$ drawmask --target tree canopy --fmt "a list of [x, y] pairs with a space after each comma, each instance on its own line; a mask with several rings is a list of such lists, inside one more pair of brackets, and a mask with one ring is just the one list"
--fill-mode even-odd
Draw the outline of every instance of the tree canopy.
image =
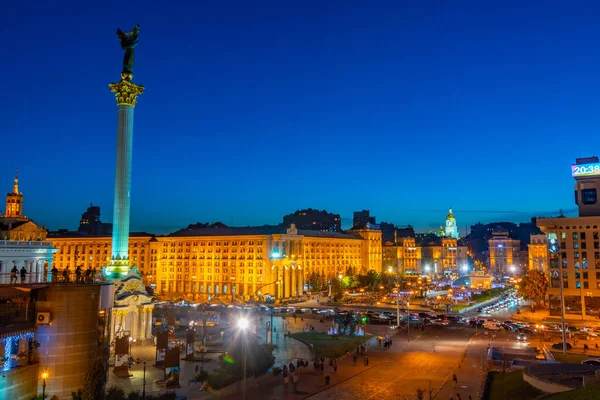
[[548, 278], [545, 272], [538, 270], [532, 270], [524, 277], [523, 277], [518, 288], [518, 294], [527, 299], [533, 300], [537, 304], [544, 302], [547, 293], [548, 283]]

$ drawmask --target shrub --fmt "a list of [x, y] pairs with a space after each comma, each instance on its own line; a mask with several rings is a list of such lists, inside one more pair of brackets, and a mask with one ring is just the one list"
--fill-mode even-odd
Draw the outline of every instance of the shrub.
[[105, 396], [105, 400], [126, 400], [126, 395], [123, 389], [120, 388], [115, 386], [112, 386], [107, 389]]

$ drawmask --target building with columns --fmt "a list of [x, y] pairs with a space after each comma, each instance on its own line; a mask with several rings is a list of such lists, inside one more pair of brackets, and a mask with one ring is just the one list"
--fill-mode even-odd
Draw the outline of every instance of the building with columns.
[[111, 342], [116, 335], [124, 334], [139, 340], [151, 339], [152, 329], [152, 313], [154, 305], [152, 301], [152, 297], [148, 295], [141, 277], [136, 268], [131, 268], [126, 276], [118, 282], [114, 298], [114, 302], [111, 326], [115, 327], [111, 332]]
[[[107, 235], [99, 236], [82, 236], [75, 232], [63, 233], [56, 233], [50, 232], [48, 238], [57, 250], [54, 256], [54, 263], [60, 271], [68, 266], [73, 271], [76, 266], [81, 266], [85, 271], [88, 267], [99, 271], [110, 264], [111, 248], [111, 236]], [[154, 235], [141, 232], [140, 233], [132, 232], [129, 238], [129, 248], [128, 252], [131, 264], [136, 267], [142, 276], [145, 284], [148, 285], [155, 283], [155, 263], [151, 263], [152, 254], [150, 245], [154, 238]]]
[[355, 273], [365, 273], [372, 269], [381, 272], [381, 231], [368, 228], [345, 233], [299, 230], [292, 223], [289, 228], [280, 226], [201, 228], [187, 229], [162, 237], [157, 237], [152, 251], [156, 266], [156, 276], [157, 292], [170, 297], [183, 297], [201, 299], [210, 297], [225, 298], [260, 296], [268, 295], [277, 298], [287, 298], [299, 296], [310, 289], [306, 283], [309, 274], [314, 272], [330, 279], [351, 269]]
[[[253, 295], [268, 295], [278, 298], [286, 298], [299, 296], [309, 289], [306, 283], [307, 276], [313, 272], [332, 278], [351, 269], [355, 273], [365, 273], [372, 269], [381, 272], [381, 232], [371, 227], [345, 233], [298, 230], [293, 224], [288, 228], [281, 226], [235, 227], [191, 227], [166, 236], [153, 236], [149, 234], [131, 234], [129, 242], [129, 261], [137, 267], [145, 284], [154, 286], [157, 293], [169, 298], [186, 298], [192, 300], [205, 300], [209, 297], [227, 299], [240, 296], [247, 298]], [[99, 269], [110, 264], [110, 248], [111, 238], [107, 236], [58, 236], [51, 239], [57, 250], [54, 258], [57, 268], [62, 271], [66, 266], [80, 265], [86, 270], [88, 266]]]
[[23, 193], [19, 191], [19, 180], [17, 175], [14, 180], [13, 190], [7, 194], [5, 214], [0, 215], [0, 283], [10, 283], [10, 271], [15, 265], [19, 270], [24, 266], [28, 274], [26, 278], [28, 282], [38, 282], [43, 280], [44, 274], [51, 270], [53, 257], [57, 250], [46, 239], [47, 233], [46, 229], [37, 225], [34, 221], [23, 215]]

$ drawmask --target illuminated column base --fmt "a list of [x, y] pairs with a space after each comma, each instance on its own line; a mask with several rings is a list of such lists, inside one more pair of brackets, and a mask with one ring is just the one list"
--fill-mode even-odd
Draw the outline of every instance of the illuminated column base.
[[129, 264], [129, 260], [125, 259], [119, 260], [111, 260], [110, 265], [105, 267], [103, 272], [108, 279], [119, 280], [126, 276], [130, 268]]

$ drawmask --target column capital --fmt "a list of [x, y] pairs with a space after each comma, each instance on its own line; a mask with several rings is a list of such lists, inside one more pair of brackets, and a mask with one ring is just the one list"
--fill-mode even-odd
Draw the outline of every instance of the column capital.
[[144, 91], [144, 86], [138, 85], [125, 80], [123, 80], [118, 83], [113, 83], [109, 84], [110, 91], [114, 93], [117, 101], [117, 105], [124, 105], [128, 106], [135, 107], [137, 98], [137, 96], [142, 94]]

